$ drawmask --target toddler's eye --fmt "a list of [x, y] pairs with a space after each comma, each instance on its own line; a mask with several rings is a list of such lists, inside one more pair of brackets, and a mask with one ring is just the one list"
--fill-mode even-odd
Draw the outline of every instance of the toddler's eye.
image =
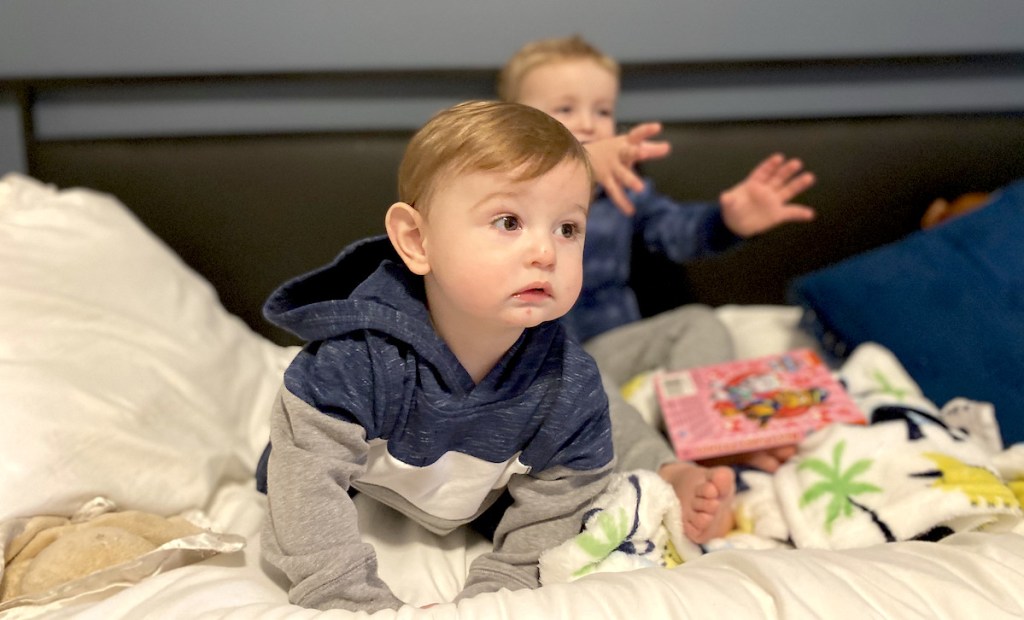
[[498, 217], [492, 224], [503, 231], [510, 232], [520, 229], [520, 223], [517, 217], [509, 215]]
[[559, 234], [567, 239], [571, 239], [576, 237], [579, 233], [579, 228], [576, 224], [572, 223], [562, 223], [559, 228]]

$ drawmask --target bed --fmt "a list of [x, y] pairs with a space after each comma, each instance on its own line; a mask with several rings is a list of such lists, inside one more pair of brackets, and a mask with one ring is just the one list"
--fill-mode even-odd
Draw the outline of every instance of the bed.
[[[9, 579], [14, 561], [45, 529], [66, 527], [76, 535], [112, 532], [89, 524], [119, 525], [150, 543], [94, 572], [81, 574], [97, 548], [68, 546], [41, 558], [36, 594], [0, 604], [0, 618], [354, 618], [368, 615], [291, 607], [281, 578], [258, 557], [264, 498], [254, 489], [253, 470], [268, 433], [267, 408], [296, 344], [261, 320], [258, 307], [279, 281], [328, 259], [349, 240], [379, 231], [379, 218], [392, 199], [394, 171], [407, 133], [385, 131], [315, 135], [53, 142], [35, 145], [30, 175], [7, 174], [0, 182], [0, 391], [4, 396], [4, 427], [0, 439], [0, 538]], [[409, 605], [373, 618], [724, 617], [734, 618], [1021, 617], [1024, 613], [1024, 528], [1021, 524], [1024, 472], [1021, 309], [1024, 203], [1024, 121], [1011, 114], [832, 119], [781, 122], [676, 124], [665, 131], [683, 157], [647, 167], [665, 193], [705, 199], [772, 148], [802, 156], [820, 180], [806, 201], [819, 209], [819, 219], [808, 227], [787, 226], [722, 257], [681, 267], [650, 262], [639, 265], [638, 289], [657, 289], [644, 308], [650, 316], [683, 303], [707, 307], [741, 357], [811, 346], [842, 370], [864, 346], [877, 346], [925, 415], [961, 397], [975, 404], [984, 424], [968, 431], [964, 449], [1000, 489], [961, 497], [956, 520], [925, 524], [932, 537], [895, 532], [893, 542], [802, 538], [801, 531], [746, 531], [746, 538], [696, 551], [677, 567], [603, 571], [531, 591], [499, 592], [452, 604], [470, 562], [487, 543], [467, 530], [439, 539], [377, 506], [366, 506], [360, 526], [380, 555], [382, 576]], [[930, 201], [971, 191], [992, 192], [991, 204], [928, 232], [916, 230]], [[917, 498], [917, 515], [938, 505]]]

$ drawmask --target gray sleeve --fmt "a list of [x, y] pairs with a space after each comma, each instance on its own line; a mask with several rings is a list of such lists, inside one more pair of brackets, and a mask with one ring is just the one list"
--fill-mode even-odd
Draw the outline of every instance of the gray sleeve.
[[606, 467], [596, 470], [581, 472], [564, 467], [557, 467], [536, 475], [515, 475], [509, 482], [508, 489], [514, 501], [506, 511], [495, 532], [493, 551], [479, 557], [472, 563], [465, 587], [455, 600], [469, 598], [480, 593], [496, 591], [504, 587], [511, 590], [539, 587], [539, 557], [542, 552], [567, 540], [580, 531], [583, 513], [607, 486], [613, 463], [609, 463]]
[[677, 460], [666, 437], [656, 428], [646, 422], [635, 408], [624, 400], [617, 385], [603, 372], [602, 379], [609, 401], [612, 430], [612, 439], [617, 461], [617, 471], [625, 471], [640, 469], [656, 471], [663, 465]]
[[376, 555], [372, 546], [362, 541], [358, 530], [356, 510], [348, 493], [351, 481], [362, 474], [366, 466], [367, 446], [363, 427], [323, 414], [282, 388], [272, 412], [270, 437], [272, 446], [268, 468], [268, 512], [261, 539], [264, 558], [283, 572], [289, 581], [289, 601], [295, 604], [318, 609], [338, 608], [371, 612], [389, 608], [397, 609], [402, 603], [378, 576]]
[[640, 373], [658, 369], [681, 369], [734, 360], [734, 351], [731, 334], [711, 307], [694, 304], [680, 307], [606, 332], [588, 341], [584, 347], [594, 358], [601, 371], [603, 384], [609, 400], [614, 446], [620, 471], [643, 469], [656, 471], [663, 464], [677, 460], [667, 438], [657, 429], [645, 422], [639, 412], [621, 397], [620, 387]]

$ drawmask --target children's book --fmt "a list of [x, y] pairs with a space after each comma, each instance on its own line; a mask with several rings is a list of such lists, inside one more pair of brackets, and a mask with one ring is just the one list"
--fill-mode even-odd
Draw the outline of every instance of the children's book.
[[653, 378], [667, 433], [678, 457], [684, 460], [695, 460], [728, 455], [798, 443], [807, 433], [835, 422], [865, 424], [865, 417], [817, 354], [810, 349], [798, 349], [782, 354], [728, 362], [686, 370], [659, 372]]

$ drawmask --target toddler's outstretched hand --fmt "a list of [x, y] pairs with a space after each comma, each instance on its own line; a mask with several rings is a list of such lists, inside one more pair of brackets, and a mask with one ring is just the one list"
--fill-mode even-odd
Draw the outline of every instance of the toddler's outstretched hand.
[[666, 157], [672, 149], [668, 142], [650, 140], [661, 131], [663, 126], [657, 122], [649, 122], [637, 125], [628, 132], [614, 137], [585, 143], [595, 175], [595, 179], [604, 189], [613, 202], [627, 215], [632, 215], [636, 209], [625, 193], [628, 188], [639, 192], [643, 187], [643, 181], [633, 168], [636, 163], [645, 160]]
[[722, 215], [726, 225], [736, 235], [746, 238], [766, 231], [784, 222], [797, 221], [808, 221], [814, 218], [814, 211], [808, 206], [789, 202], [795, 197], [812, 186], [816, 180], [813, 174], [803, 170], [803, 164], [798, 158], [787, 159], [781, 154], [777, 153], [770, 156], [756, 166], [744, 180], [721, 194]]

